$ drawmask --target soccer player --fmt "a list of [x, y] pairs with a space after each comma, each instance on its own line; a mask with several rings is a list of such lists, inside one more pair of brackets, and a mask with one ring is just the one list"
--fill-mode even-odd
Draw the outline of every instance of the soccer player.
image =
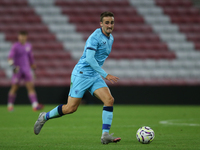
[[113, 137], [109, 132], [111, 125], [113, 117], [113, 107], [114, 99], [111, 94], [109, 89], [102, 77], [109, 81], [113, 83], [117, 82], [119, 78], [110, 74], [107, 74], [101, 67], [111, 51], [112, 46], [114, 39], [111, 33], [114, 28], [114, 14], [110, 12], [103, 12], [100, 17], [100, 24], [101, 28], [96, 29], [88, 38], [85, 45], [83, 54], [79, 61], [74, 68], [72, 72], [71, 79], [71, 83], [70, 90], [68, 98], [68, 101], [66, 105], [60, 105], [48, 112], [41, 112], [34, 126], [34, 132], [37, 136], [46, 121], [50, 119], [59, 117], [68, 114], [70, 114], [76, 111], [86, 90], [87, 90], [93, 95], [100, 99], [104, 104], [102, 116], [103, 126], [102, 124], [102, 129], [101, 144], [107, 144], [113, 142], [117, 142], [122, 139], [118, 137]]
[[39, 104], [37, 98], [35, 90], [32, 82], [31, 69], [31, 67], [34, 71], [36, 68], [36, 67], [34, 63], [31, 44], [27, 42], [27, 32], [25, 31], [20, 31], [18, 35], [18, 42], [17, 42], [13, 44], [8, 57], [8, 61], [9, 65], [13, 67], [12, 85], [8, 95], [8, 111], [13, 111], [14, 107], [13, 108], [16, 96], [16, 93], [19, 87], [19, 83], [23, 80], [25, 81], [26, 87], [28, 91], [28, 95], [30, 100], [32, 104], [32, 107], [34, 111], [41, 110], [43, 107], [43, 105]]

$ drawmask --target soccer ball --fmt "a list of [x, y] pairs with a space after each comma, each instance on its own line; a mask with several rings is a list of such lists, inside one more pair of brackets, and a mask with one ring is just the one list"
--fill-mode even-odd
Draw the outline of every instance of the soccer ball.
[[154, 132], [151, 128], [147, 126], [142, 126], [144, 127], [139, 128], [136, 133], [136, 137], [139, 142], [143, 144], [148, 144], [153, 141], [154, 137], [155, 137], [155, 133]]

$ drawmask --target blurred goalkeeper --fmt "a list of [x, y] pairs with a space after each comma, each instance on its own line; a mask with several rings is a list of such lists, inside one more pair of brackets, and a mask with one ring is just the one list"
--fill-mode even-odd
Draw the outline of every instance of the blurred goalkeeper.
[[45, 122], [50, 119], [59, 117], [68, 114], [70, 114], [76, 111], [79, 105], [84, 94], [87, 90], [93, 95], [100, 99], [104, 104], [102, 116], [103, 125], [102, 126], [102, 133], [101, 140], [102, 144], [107, 144], [113, 142], [118, 142], [122, 139], [118, 137], [113, 137], [113, 135], [108, 133], [110, 129], [113, 117], [113, 109], [114, 99], [111, 94], [109, 89], [102, 77], [109, 81], [113, 83], [117, 82], [119, 78], [110, 74], [107, 74], [101, 67], [106, 59], [110, 53], [114, 39], [111, 34], [114, 28], [114, 14], [110, 12], [103, 12], [100, 17], [100, 24], [101, 28], [96, 29], [90, 36], [87, 40], [85, 46], [83, 54], [79, 61], [74, 68], [71, 77], [71, 83], [70, 90], [68, 98], [68, 101], [66, 105], [60, 105], [48, 112], [41, 112], [34, 126], [34, 132], [37, 136]]
[[25, 81], [26, 87], [28, 91], [28, 96], [32, 104], [32, 107], [34, 111], [41, 110], [43, 107], [43, 105], [39, 104], [37, 98], [37, 97], [32, 80], [31, 69], [35, 71], [36, 67], [34, 64], [33, 56], [32, 52], [32, 48], [31, 44], [27, 42], [27, 32], [25, 31], [20, 31], [18, 35], [18, 42], [17, 42], [13, 44], [8, 57], [8, 62], [11, 67], [12, 65], [13, 72], [12, 81], [12, 85], [8, 95], [8, 111], [13, 111], [14, 107], [15, 97], [16, 99], [16, 93], [19, 87], [20, 82], [23, 80]]

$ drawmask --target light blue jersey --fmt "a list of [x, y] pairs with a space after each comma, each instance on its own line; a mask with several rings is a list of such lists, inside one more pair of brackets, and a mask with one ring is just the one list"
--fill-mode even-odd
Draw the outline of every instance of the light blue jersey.
[[94, 91], [98, 89], [103, 87], [107, 87], [106, 83], [105, 82], [101, 77], [101, 76], [105, 78], [108, 74], [101, 68], [104, 62], [110, 53], [114, 39], [112, 35], [110, 34], [109, 38], [105, 35], [104, 35], [101, 28], [99, 28], [94, 31], [87, 40], [85, 46], [83, 54], [79, 61], [74, 68], [72, 73], [71, 80], [71, 84], [70, 89], [69, 96], [77, 98], [82, 98], [84, 94], [87, 90], [93, 95]]
[[105, 78], [108, 74], [100, 67], [102, 67], [104, 62], [110, 53], [112, 48], [112, 45], [114, 41], [113, 35], [112, 37], [111, 33], [109, 37], [108, 37], [105, 35], [103, 33], [101, 28], [98, 28], [91, 34], [87, 40], [85, 45], [83, 54], [79, 61], [76, 65], [72, 73], [72, 75], [81, 76], [85, 76], [94, 77], [100, 74], [101, 76]]

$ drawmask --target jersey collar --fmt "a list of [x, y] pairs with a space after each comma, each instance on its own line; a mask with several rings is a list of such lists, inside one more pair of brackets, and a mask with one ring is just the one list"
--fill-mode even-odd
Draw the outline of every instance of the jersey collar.
[[27, 42], [26, 42], [23, 44], [18, 41], [17, 44], [18, 42], [18, 44], [23, 46], [27, 44]]

